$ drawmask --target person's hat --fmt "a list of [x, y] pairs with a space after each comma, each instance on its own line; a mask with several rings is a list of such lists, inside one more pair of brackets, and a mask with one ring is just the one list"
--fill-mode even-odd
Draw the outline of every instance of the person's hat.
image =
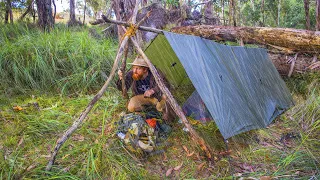
[[131, 63], [127, 63], [133, 66], [135, 65], [136, 66], [148, 67], [148, 65], [143, 58], [139, 57], [138, 57]]

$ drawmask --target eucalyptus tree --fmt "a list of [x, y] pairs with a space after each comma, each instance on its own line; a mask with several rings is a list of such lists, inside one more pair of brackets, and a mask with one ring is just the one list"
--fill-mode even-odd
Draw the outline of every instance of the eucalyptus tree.
[[316, 30], [319, 31], [320, 29], [320, 0], [316, 0]]
[[88, 6], [89, 8], [90, 6], [93, 11], [94, 17], [96, 20], [99, 11], [105, 11], [108, 7], [107, 8], [108, 3], [110, 3], [109, 1], [101, 0], [85, 0], [87, 6]]
[[309, 0], [304, 0], [304, 4], [305, 14], [305, 18], [306, 24], [305, 25], [307, 30], [310, 30], [310, 25], [311, 27], [310, 22], [309, 7], [310, 3]]
[[12, 8], [12, 4], [11, 0], [6, 0], [5, 9], [5, 23], [8, 23], [9, 21], [9, 17], [10, 19], [10, 23], [13, 23], [13, 17]]
[[69, 14], [70, 16], [69, 15], [69, 20], [68, 24], [70, 25], [72, 24], [76, 24], [75, 8], [75, 0], [69, 0], [69, 5], [70, 9], [68, 10], [70, 10]]
[[36, 0], [38, 15], [38, 24], [42, 29], [46, 31], [50, 31], [51, 27], [52, 29], [54, 25], [54, 19], [52, 13], [52, 6], [51, 8], [52, 1], [50, 0]]

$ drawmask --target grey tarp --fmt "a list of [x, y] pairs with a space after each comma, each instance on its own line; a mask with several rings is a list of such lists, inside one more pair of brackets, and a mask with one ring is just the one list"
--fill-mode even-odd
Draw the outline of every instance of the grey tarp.
[[[182, 64], [187, 74], [209, 111], [216, 123], [220, 131], [225, 139], [235, 135], [252, 129], [263, 128], [269, 125], [274, 118], [290, 107], [293, 103], [292, 98], [283, 80], [282, 80], [274, 66], [268, 57], [266, 50], [258, 48], [252, 48], [229, 46], [216, 43], [199, 37], [188, 35], [181, 35], [168, 32], [165, 32], [166, 41], [170, 44], [170, 48], [166, 47], [168, 52], [173, 50], [175, 55], [160, 50], [158, 53], [159, 57], [165, 58], [166, 56], [174, 59], [178, 58]], [[153, 42], [147, 50], [153, 48], [151, 46], [157, 46], [157, 43]], [[155, 50], [147, 54], [153, 55], [156, 54]], [[153, 56], [152, 61], [157, 61], [156, 56]], [[161, 64], [163, 61], [157, 62]]]

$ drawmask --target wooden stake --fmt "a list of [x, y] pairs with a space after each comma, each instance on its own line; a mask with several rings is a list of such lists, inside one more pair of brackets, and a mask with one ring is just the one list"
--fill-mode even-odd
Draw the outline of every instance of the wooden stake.
[[126, 63], [128, 52], [128, 42], [125, 47], [124, 53], [124, 57], [123, 57], [121, 66], [120, 70], [124, 76], [121, 80], [122, 86], [122, 95], [125, 99], [129, 99], [129, 98], [126, 87], [125, 82], [126, 65]]

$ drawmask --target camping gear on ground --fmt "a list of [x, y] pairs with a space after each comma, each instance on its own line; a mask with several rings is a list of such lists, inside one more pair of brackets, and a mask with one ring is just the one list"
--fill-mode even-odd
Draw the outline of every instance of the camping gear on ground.
[[158, 123], [156, 118], [151, 118], [146, 120], [144, 117], [139, 114], [132, 113], [123, 115], [118, 122], [118, 130], [117, 134], [120, 139], [125, 143], [127, 148], [131, 151], [140, 153], [145, 152], [150, 153], [160, 149], [156, 147], [164, 140], [165, 135], [163, 134], [168, 134], [170, 130], [168, 132], [168, 126], [163, 124]]
[[223, 45], [210, 40], [195, 36], [178, 34], [164, 31], [164, 35], [159, 34], [147, 48], [145, 52], [154, 65], [164, 73], [169, 81], [175, 88], [179, 88], [180, 85], [193, 84], [225, 139], [249, 130], [267, 127], [276, 117], [293, 105], [293, 100], [287, 87], [269, 58], [266, 50], [259, 48], [252, 48]]

